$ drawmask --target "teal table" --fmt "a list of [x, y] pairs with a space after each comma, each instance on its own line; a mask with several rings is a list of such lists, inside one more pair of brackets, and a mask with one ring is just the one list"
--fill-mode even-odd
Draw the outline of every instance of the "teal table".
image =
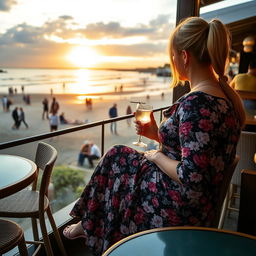
[[31, 184], [35, 178], [37, 172], [37, 168], [36, 164], [32, 161], [28, 159], [18, 156], [1, 154], [0, 157], [0, 199], [10, 195], [17, 192]]
[[188, 256], [256, 256], [256, 237], [236, 232], [227, 231], [210, 228], [184, 227], [175, 227], [173, 228], [161, 228], [149, 230], [132, 235], [120, 241], [108, 249], [102, 256]]

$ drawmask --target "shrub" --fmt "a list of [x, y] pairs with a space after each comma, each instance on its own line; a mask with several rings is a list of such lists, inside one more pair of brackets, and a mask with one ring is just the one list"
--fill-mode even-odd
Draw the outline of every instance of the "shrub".
[[85, 175], [83, 171], [76, 169], [71, 168], [67, 166], [56, 166], [53, 171], [52, 176], [52, 182], [54, 185], [54, 189], [56, 197], [60, 197], [62, 195], [67, 191], [70, 191], [74, 193], [76, 197], [80, 195], [81, 190], [81, 186], [83, 188], [85, 185], [85, 178], [84, 180]]

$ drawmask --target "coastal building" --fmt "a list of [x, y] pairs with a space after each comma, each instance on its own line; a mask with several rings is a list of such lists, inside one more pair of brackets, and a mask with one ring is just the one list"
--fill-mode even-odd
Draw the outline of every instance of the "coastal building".
[[171, 72], [170, 65], [168, 64], [166, 64], [162, 67], [158, 67], [156, 70], [156, 75], [159, 76], [169, 77], [171, 76]]

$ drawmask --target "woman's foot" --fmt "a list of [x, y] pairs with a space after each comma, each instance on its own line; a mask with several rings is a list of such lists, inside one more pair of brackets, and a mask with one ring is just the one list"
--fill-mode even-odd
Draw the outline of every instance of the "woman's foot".
[[84, 231], [81, 224], [81, 221], [76, 224], [70, 225], [66, 227], [63, 231], [63, 235], [67, 238], [71, 240], [73, 240], [79, 238], [86, 238], [85, 233], [84, 235]]

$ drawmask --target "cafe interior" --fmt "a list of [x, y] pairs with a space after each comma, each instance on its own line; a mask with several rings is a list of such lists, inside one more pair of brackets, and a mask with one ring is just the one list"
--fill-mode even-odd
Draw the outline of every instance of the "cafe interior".
[[[54, 169], [55, 161], [58, 153], [54, 146], [44, 142], [43, 140], [90, 128], [94, 125], [103, 126], [112, 120], [107, 120], [94, 124], [86, 124], [81, 126], [2, 143], [0, 145], [0, 176], [5, 168], [21, 168], [21, 177], [15, 177], [16, 183], [11, 179], [5, 184], [1, 184], [0, 193], [0, 255], [45, 255], [76, 256], [80, 255], [89, 256], [93, 255], [85, 245], [82, 239], [68, 240], [63, 235], [63, 230], [66, 226], [76, 222], [68, 214], [74, 203], [72, 203], [55, 212], [51, 208], [50, 188], [51, 184], [51, 176]], [[212, 227], [177, 227], [157, 228], [133, 234], [111, 246], [103, 255], [107, 256], [146, 255], [180, 255], [256, 255], [256, 154], [256, 110], [254, 115], [246, 111], [246, 125], [243, 130], [237, 148], [237, 156], [233, 164], [226, 170], [228, 174], [226, 179], [224, 179], [216, 208], [216, 219]], [[251, 1], [213, 11], [201, 13], [201, 8], [223, 1], [207, 0], [177, 0], [176, 24], [184, 18], [191, 16], [201, 16], [207, 20], [217, 17], [226, 24], [232, 34], [232, 43], [230, 57], [229, 75], [247, 72], [250, 60], [256, 57], [256, 1]], [[14, 155], [7, 155], [8, 149], [18, 146], [22, 148], [30, 143], [37, 145], [35, 155], [26, 158]], [[177, 86], [173, 92], [173, 102], [189, 91], [187, 86]], [[242, 100], [256, 100], [256, 84], [255, 91], [238, 91]], [[26, 228], [18, 223], [20, 218], [26, 218], [31, 219]], [[38, 169], [43, 170], [43, 176], [38, 180]], [[101, 147], [104, 148], [104, 136], [103, 134]], [[124, 120], [128, 117], [125, 116], [115, 120]], [[30, 186], [30, 190], [22, 188]]]

